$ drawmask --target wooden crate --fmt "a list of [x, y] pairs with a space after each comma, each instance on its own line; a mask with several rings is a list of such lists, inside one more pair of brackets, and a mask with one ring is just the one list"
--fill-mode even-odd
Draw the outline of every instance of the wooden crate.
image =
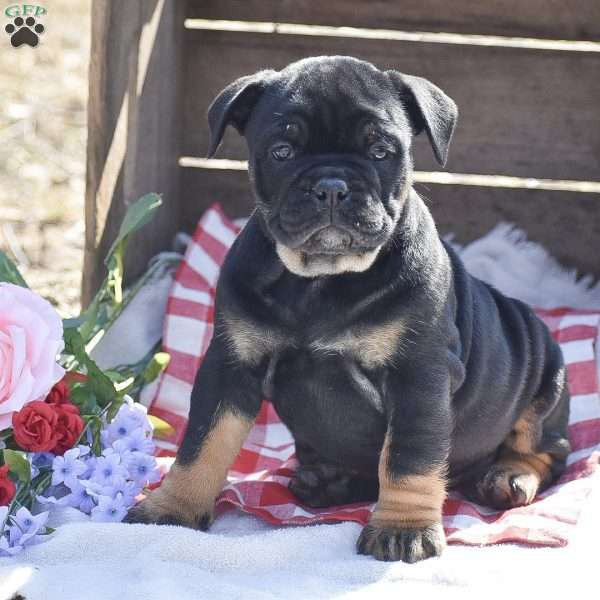
[[228, 131], [218, 157], [233, 160], [224, 167], [220, 162], [200, 160], [209, 144], [205, 112], [212, 98], [232, 79], [267, 67], [278, 68], [308, 55], [349, 54], [373, 61], [376, 65], [430, 78], [457, 101], [461, 114], [446, 169], [452, 176], [439, 175], [426, 141], [418, 138], [415, 154], [420, 193], [426, 197], [442, 233], [453, 231], [462, 243], [477, 238], [501, 220], [516, 223], [567, 265], [600, 275], [600, 3], [596, 0], [453, 0], [330, 0], [326, 2], [308, 0], [96, 0], [93, 5], [86, 210], [86, 242], [83, 297], [87, 301], [103, 275], [102, 259], [116, 232], [127, 204], [146, 192], [157, 191], [165, 197], [161, 215], [132, 242], [127, 265], [131, 278], [141, 273], [151, 255], [168, 247], [176, 230], [192, 230], [202, 211], [218, 200], [232, 217], [247, 215], [252, 205], [243, 161], [247, 153], [242, 138]]

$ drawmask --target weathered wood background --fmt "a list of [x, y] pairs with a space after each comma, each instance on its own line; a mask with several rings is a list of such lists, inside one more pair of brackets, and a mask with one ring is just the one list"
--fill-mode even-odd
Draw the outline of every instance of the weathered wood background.
[[[600, 1], [591, 0], [490, 0], [486, 2], [431, 0], [329, 0], [130, 0], [126, 3], [100, 0], [94, 1], [90, 91], [84, 301], [88, 299], [102, 277], [102, 260], [128, 203], [150, 190], [164, 194], [163, 215], [133, 241], [127, 264], [132, 277], [141, 272], [152, 255], [168, 246], [176, 230], [191, 230], [205, 207], [218, 200], [235, 217], [249, 213], [251, 201], [243, 164], [202, 161], [209, 141], [205, 113], [212, 98], [232, 79], [267, 67], [278, 68], [308, 55], [349, 54], [373, 61], [377, 65], [427, 77], [451, 95], [459, 105], [460, 117], [446, 170], [455, 175], [443, 184], [425, 139], [416, 144], [415, 158], [422, 182], [416, 188], [427, 198], [442, 233], [453, 231], [462, 243], [480, 236], [500, 221], [513, 221], [567, 265], [600, 275]], [[229, 130], [218, 157], [239, 162], [247, 157], [244, 141]]]

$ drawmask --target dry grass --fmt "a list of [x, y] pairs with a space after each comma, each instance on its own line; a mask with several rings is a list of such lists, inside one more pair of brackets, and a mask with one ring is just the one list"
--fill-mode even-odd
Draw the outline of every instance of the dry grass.
[[17, 264], [31, 287], [52, 301], [63, 315], [78, 312], [84, 237], [84, 206], [87, 76], [89, 49], [91, 0], [53, 0], [43, 4], [49, 9], [43, 20], [46, 30], [38, 47], [12, 48], [4, 31], [0, 31], [0, 87], [2, 100], [0, 104], [0, 246]]

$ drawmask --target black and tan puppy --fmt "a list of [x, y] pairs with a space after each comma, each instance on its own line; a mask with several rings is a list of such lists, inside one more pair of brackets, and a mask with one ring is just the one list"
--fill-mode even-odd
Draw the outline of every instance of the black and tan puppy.
[[476, 501], [501, 509], [528, 503], [562, 471], [568, 451], [567, 428], [569, 397], [560, 349], [530, 309], [469, 275], [454, 252], [440, 240], [428, 209], [412, 188], [411, 140], [425, 130], [439, 163], [444, 164], [458, 113], [453, 101], [429, 81], [394, 71], [382, 72], [369, 63], [346, 57], [319, 57], [296, 62], [280, 72], [267, 70], [235, 81], [218, 96], [209, 110], [213, 155], [229, 123], [246, 137], [250, 153], [249, 172], [257, 208], [227, 256], [218, 286], [214, 337], [194, 385], [188, 430], [174, 466], [162, 486], [128, 514], [129, 521], [176, 523], [204, 529], [212, 522], [213, 503], [265, 397], [269, 397], [296, 440], [299, 467], [289, 486], [305, 505], [321, 506], [377, 499], [377, 507], [358, 541], [358, 551], [380, 559], [413, 561], [440, 554], [445, 544], [440, 514], [448, 486], [457, 486]]

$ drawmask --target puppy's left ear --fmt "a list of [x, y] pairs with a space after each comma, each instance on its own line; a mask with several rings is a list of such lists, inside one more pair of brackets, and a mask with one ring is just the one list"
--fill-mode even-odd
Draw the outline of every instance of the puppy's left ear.
[[260, 96], [272, 80], [277, 71], [264, 70], [252, 75], [241, 77], [224, 88], [213, 101], [208, 110], [208, 119], [211, 137], [208, 153], [209, 158], [214, 155], [221, 141], [226, 128], [231, 123], [242, 135], [249, 117]]
[[419, 77], [407, 75], [391, 70], [386, 72], [400, 94], [400, 99], [408, 112], [415, 136], [425, 129], [433, 148], [436, 159], [443, 166], [446, 162], [450, 143], [457, 120], [458, 110], [454, 101], [439, 88], [426, 79]]

